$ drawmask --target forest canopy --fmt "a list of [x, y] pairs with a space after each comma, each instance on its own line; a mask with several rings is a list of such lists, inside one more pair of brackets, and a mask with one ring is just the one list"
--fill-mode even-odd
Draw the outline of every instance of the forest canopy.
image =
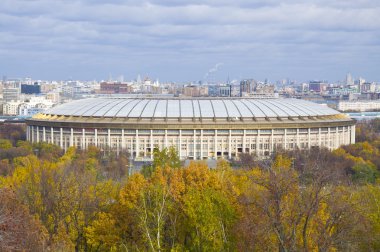
[[325, 149], [278, 151], [267, 160], [258, 160], [254, 155], [242, 154], [236, 162], [231, 163], [222, 159], [218, 160], [216, 168], [210, 169], [204, 161], [193, 161], [185, 168], [174, 149], [155, 150], [153, 164], [147, 164], [140, 171], [133, 170], [127, 152], [116, 155], [111, 152], [102, 152], [92, 145], [86, 152], [71, 147], [65, 152], [57, 146], [45, 143], [32, 144], [23, 140], [22, 128], [1, 129], [0, 150], [0, 251], [235, 251], [380, 251], [380, 213], [378, 205], [380, 201], [380, 120], [361, 122], [357, 126], [357, 143], [345, 146], [333, 151]]

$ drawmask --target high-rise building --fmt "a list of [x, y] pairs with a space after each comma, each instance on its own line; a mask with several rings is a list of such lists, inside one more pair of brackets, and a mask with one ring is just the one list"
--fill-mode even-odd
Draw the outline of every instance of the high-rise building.
[[240, 82], [240, 96], [244, 96], [253, 92], [256, 85], [256, 81], [252, 79], [245, 79]]
[[26, 84], [21, 84], [21, 93], [24, 94], [40, 94], [41, 92], [41, 86], [37, 84], [32, 85]]
[[354, 81], [351, 75], [351, 73], [348, 73], [346, 76], [346, 85], [353, 85], [354, 83]]
[[192, 85], [188, 85], [190, 86], [185, 86], [183, 89], [183, 95], [186, 96], [193, 97], [197, 97], [208, 96], [208, 86], [202, 86]]
[[319, 93], [327, 90], [327, 82], [319, 81], [310, 81], [309, 84], [309, 91], [315, 92]]
[[376, 89], [376, 84], [372, 82], [373, 83], [369, 82], [365, 82], [360, 85], [360, 92], [363, 93], [375, 93]]
[[19, 101], [20, 97], [20, 89], [18, 88], [10, 87], [6, 87], [8, 88], [3, 88], [3, 100], [4, 102]]

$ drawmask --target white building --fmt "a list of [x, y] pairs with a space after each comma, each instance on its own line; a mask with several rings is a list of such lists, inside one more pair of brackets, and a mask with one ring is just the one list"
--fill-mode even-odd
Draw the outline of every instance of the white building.
[[375, 111], [380, 110], [380, 100], [370, 100], [366, 101], [340, 101], [338, 104], [337, 109], [340, 111]]
[[28, 121], [27, 139], [32, 142], [47, 142], [59, 145], [65, 150], [72, 145], [84, 150], [91, 145], [96, 146], [103, 150], [111, 150], [116, 152], [125, 151], [130, 153], [132, 159], [152, 159], [154, 147], [160, 149], [172, 146], [177, 149], [181, 159], [195, 159], [199, 160], [211, 158], [236, 158], [242, 153], [255, 154], [260, 157], [269, 156], [277, 149], [310, 149], [314, 147], [325, 147], [333, 150], [344, 144], [350, 144], [355, 142], [355, 121], [333, 109], [310, 102], [297, 99], [205, 98], [151, 98], [147, 97], [131, 98], [107, 98], [80, 99], [51, 109], [43, 114], [38, 114]]
[[15, 116], [18, 115], [19, 111], [19, 107], [21, 103], [20, 102], [16, 102], [12, 101], [3, 104], [3, 115]]
[[3, 88], [3, 100], [5, 103], [8, 102], [16, 102], [20, 100], [20, 88], [14, 87], [6, 87], [8, 88]]
[[24, 102], [19, 102], [21, 101], [16, 102], [12, 101], [13, 102], [7, 102], [3, 104], [3, 114], [6, 115], [13, 115], [32, 116], [37, 113], [41, 113], [55, 105], [52, 101], [48, 100], [44, 97], [36, 97], [32, 96], [34, 97], [30, 97], [28, 101]]

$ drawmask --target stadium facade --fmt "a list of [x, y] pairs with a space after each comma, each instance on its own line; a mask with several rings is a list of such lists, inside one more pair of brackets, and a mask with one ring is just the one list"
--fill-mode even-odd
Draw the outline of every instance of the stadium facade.
[[60, 146], [65, 150], [72, 145], [84, 150], [91, 145], [96, 146], [103, 150], [110, 150], [120, 153], [121, 151], [128, 152], [134, 160], [147, 160], [152, 159], [154, 148], [163, 148], [173, 146], [177, 149], [181, 159], [234, 158], [241, 153], [253, 153], [261, 157], [267, 156], [277, 149], [309, 149], [316, 146], [335, 149], [344, 144], [351, 144], [355, 142], [355, 121], [344, 114], [330, 108], [307, 101], [296, 99], [266, 99], [232, 98], [146, 98], [95, 98], [79, 100], [57, 106], [42, 114], [37, 115], [27, 121], [27, 139], [32, 142], [49, 142]]

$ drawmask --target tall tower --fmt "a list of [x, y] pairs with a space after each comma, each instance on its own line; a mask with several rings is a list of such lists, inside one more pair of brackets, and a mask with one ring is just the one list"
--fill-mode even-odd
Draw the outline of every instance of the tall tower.
[[353, 79], [351, 75], [351, 73], [348, 73], [346, 76], [346, 85], [353, 85], [354, 83]]
[[245, 79], [240, 82], [240, 96], [245, 96], [243, 95], [248, 94], [252, 93], [255, 89], [255, 87], [256, 83], [255, 80], [251, 79]]

